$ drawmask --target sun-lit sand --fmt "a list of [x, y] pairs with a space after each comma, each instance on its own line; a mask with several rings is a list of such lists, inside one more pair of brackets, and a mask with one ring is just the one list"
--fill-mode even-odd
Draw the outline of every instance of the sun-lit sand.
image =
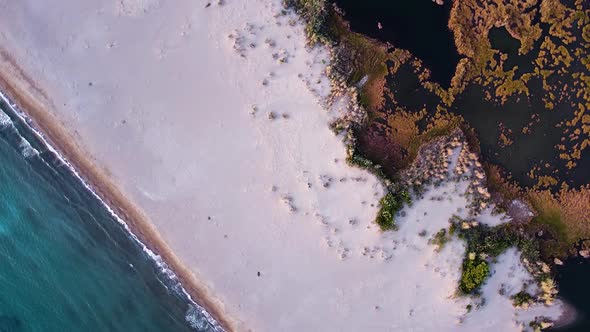
[[[494, 273], [482, 290], [486, 304], [476, 309], [479, 300], [455, 296], [464, 250], [463, 242], [454, 239], [439, 253], [427, 240], [440, 229], [449, 226], [449, 217], [467, 213], [466, 182], [449, 181], [429, 190], [397, 219], [399, 231], [382, 233], [372, 224], [383, 189], [378, 180], [367, 172], [347, 166], [345, 146], [328, 128], [329, 122], [345, 112], [344, 102], [326, 108], [330, 87], [324, 72], [330, 58], [326, 48], [306, 49], [303, 27], [292, 13], [284, 14], [280, 0], [240, 0], [208, 1], [108, 0], [43, 2], [34, 0], [0, 1], [0, 46], [4, 52], [0, 67], [3, 79], [23, 88], [35, 82], [31, 97], [45, 99], [44, 107], [58, 119], [67, 134], [146, 216], [182, 263], [193, 272], [211, 300], [206, 306], [228, 319], [227, 328], [242, 331], [518, 331], [520, 325], [539, 315], [555, 318], [560, 315], [560, 302], [551, 307], [535, 306], [527, 310], [513, 308], [509, 296], [520, 291], [524, 281], [531, 279], [514, 249], [504, 253], [492, 267]], [[31, 81], [9, 74], [14, 67], [7, 58], [14, 59]], [[487, 211], [482, 222], [493, 225], [505, 221]], [[475, 308], [468, 314], [466, 307], [472, 302]], [[49, 126], [36, 118], [41, 128]]]

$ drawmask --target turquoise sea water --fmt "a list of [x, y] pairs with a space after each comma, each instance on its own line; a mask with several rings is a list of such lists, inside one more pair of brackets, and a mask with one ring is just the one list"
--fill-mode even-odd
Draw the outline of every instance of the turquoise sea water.
[[215, 331], [214, 327], [190, 300], [169, 270], [158, 261], [153, 259], [94, 195], [75, 175], [67, 165], [43, 143], [19, 116], [0, 100], [0, 332], [35, 331]]

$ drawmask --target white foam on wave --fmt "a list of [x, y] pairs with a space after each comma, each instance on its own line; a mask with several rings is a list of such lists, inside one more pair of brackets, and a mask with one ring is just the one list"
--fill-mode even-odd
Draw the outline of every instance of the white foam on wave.
[[210, 323], [208, 318], [203, 314], [203, 310], [197, 307], [193, 306], [189, 306], [189, 308], [186, 313], [185, 318], [191, 327], [198, 330], [204, 330], [210, 327]]
[[[38, 155], [39, 151], [32, 147], [30, 143], [25, 138], [21, 136], [14, 124], [12, 120], [7, 114], [0, 110], [0, 127], [5, 128], [11, 126], [21, 138], [19, 145], [20, 149], [21, 147], [21, 152], [24, 157], [27, 158]], [[2, 99], [6, 100], [5, 98]]]
[[25, 139], [21, 137], [21, 142], [20, 140], [19, 146], [21, 150], [22, 155], [26, 158], [28, 158], [39, 155], [39, 151], [31, 146], [31, 144]]
[[[4, 93], [0, 90], [0, 99], [6, 103], [12, 112], [14, 112], [41, 141], [53, 155], [57, 157], [72, 173], [83, 185], [103, 206], [116, 221], [121, 224], [130, 236], [155, 263], [159, 270], [168, 280], [173, 285], [173, 290], [179, 294], [187, 298], [190, 303], [186, 313], [185, 318], [191, 327], [201, 329], [200, 326], [206, 327], [208, 323], [214, 332], [220, 332], [224, 331], [223, 329], [209, 313], [195, 301], [182, 285], [179, 279], [166, 262], [157, 254], [143, 243], [131, 230], [127, 223], [101, 198], [87, 181], [83, 178], [69, 161], [51, 145], [44, 135], [32, 125], [32, 121], [25, 113], [20, 110], [16, 104], [12, 103]], [[7, 114], [0, 110], [0, 126], [15, 125]], [[198, 318], [199, 313], [205, 318], [206, 323]], [[164, 280], [159, 281], [168, 289], [170, 289]], [[29, 147], [38, 153], [38, 151], [30, 146], [30, 143], [23, 139]]]
[[1, 110], [0, 111], [0, 127], [4, 128], [12, 124], [12, 121], [8, 115], [6, 114]]

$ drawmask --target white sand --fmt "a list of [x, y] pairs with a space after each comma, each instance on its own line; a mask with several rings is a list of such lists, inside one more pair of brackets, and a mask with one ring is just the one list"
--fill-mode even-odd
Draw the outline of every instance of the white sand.
[[[306, 50], [301, 24], [289, 25], [294, 16], [280, 16], [280, 0], [228, 0], [220, 7], [215, 0], [208, 9], [205, 1], [109, 0], [43, 2], [36, 0], [0, 0], [0, 43], [53, 102], [55, 113], [71, 134], [132, 200], [146, 213], [173, 250], [223, 304], [237, 331], [504, 331], [518, 330], [517, 321], [527, 321], [540, 314], [556, 318], [560, 307], [535, 307], [527, 311], [513, 309], [508, 296], [519, 291], [523, 281], [531, 277], [523, 270], [515, 250], [504, 253], [493, 267], [496, 272], [483, 289], [487, 304], [465, 316], [468, 299], [454, 297], [464, 248], [460, 241], [453, 241], [439, 254], [426, 242], [431, 235], [448, 224], [448, 219], [468, 202], [461, 195], [467, 183], [449, 183], [430, 191], [398, 220], [399, 232], [382, 234], [372, 222], [383, 189], [372, 175], [345, 165], [345, 147], [328, 129], [328, 121], [338, 115], [338, 109], [326, 110], [317, 102], [330, 92], [327, 80], [322, 73], [329, 56], [324, 49]], [[498, 224], [500, 216], [485, 215], [485, 223]], [[497, 295], [501, 283], [506, 283], [507, 295]], [[270, 111], [277, 115], [275, 120], [268, 119]], [[417, 234], [426, 229], [426, 237]]]

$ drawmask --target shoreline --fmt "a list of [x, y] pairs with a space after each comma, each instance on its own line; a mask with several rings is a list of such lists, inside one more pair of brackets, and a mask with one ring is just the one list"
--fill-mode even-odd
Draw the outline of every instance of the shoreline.
[[185, 266], [171, 249], [145, 214], [119, 190], [114, 182], [105, 171], [96, 166], [86, 152], [78, 146], [55, 117], [48, 109], [53, 107], [47, 97], [24, 72], [6, 50], [0, 49], [0, 91], [13, 103], [17, 106], [17, 110], [23, 113], [33, 123], [26, 122], [42, 139], [51, 149], [71, 167], [74, 175], [79, 177], [93, 194], [101, 201], [113, 216], [125, 225], [131, 236], [135, 238], [150, 251], [161, 258], [166, 265], [171, 269], [189, 298], [203, 309], [218, 325], [225, 331], [235, 331], [235, 323], [224, 311], [222, 302], [215, 298], [207, 288], [190, 269]]
[[554, 322], [553, 328], [557, 328], [558, 329], [564, 327], [573, 326], [580, 319], [580, 315], [575, 307], [569, 303], [564, 300], [562, 300], [563, 305], [563, 309], [562, 313]]

